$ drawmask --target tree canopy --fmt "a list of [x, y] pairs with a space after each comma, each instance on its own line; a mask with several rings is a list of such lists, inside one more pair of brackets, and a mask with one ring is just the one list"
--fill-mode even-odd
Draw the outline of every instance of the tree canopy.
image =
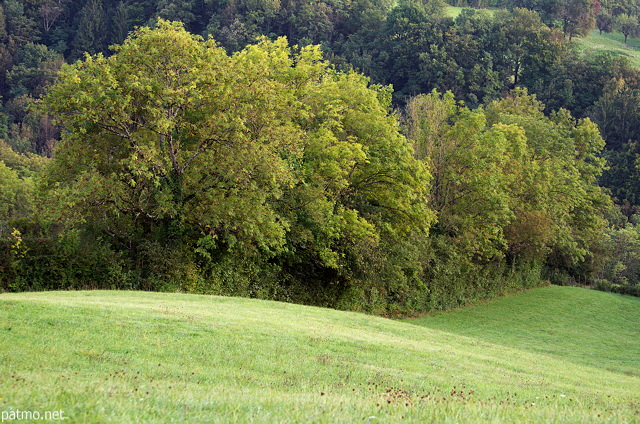
[[294, 53], [285, 40], [262, 41], [230, 57], [216, 43], [187, 33], [181, 25], [160, 20], [157, 29], [142, 28], [133, 33], [109, 59], [99, 54], [62, 69], [59, 82], [53, 86], [43, 101], [46, 110], [55, 114], [66, 127], [55, 160], [46, 175], [46, 188], [58, 203], [59, 218], [73, 222], [86, 221], [108, 234], [135, 259], [147, 243], [181, 252], [183, 258], [206, 273], [206, 259], [233, 254], [285, 262], [288, 256], [304, 257], [343, 283], [366, 268], [353, 269], [353, 264], [364, 263], [365, 247], [376, 248], [382, 228], [398, 236], [415, 228], [427, 231], [433, 218], [424, 201], [430, 175], [412, 155], [411, 146], [399, 132], [397, 121], [389, 114], [390, 93], [381, 87], [369, 86], [367, 79], [357, 74], [333, 72], [322, 59], [318, 47], [304, 47]]

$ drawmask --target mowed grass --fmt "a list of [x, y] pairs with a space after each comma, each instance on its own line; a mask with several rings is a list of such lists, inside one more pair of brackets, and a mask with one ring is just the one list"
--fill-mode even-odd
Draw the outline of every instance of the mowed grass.
[[[594, 292], [594, 303], [583, 304], [581, 293], [560, 288], [552, 298], [564, 297], [567, 304], [595, 307], [621, 317], [628, 308], [627, 321], [592, 327], [592, 332], [605, 331], [628, 347], [630, 359], [609, 358], [606, 351], [590, 350], [591, 360], [578, 360], [580, 351], [566, 356], [561, 352], [536, 349], [538, 343], [525, 341], [541, 329], [524, 327], [520, 321], [529, 296], [541, 308], [550, 289], [545, 288], [477, 306], [491, 310], [497, 304], [492, 324], [484, 326], [496, 334], [494, 341], [474, 334], [461, 335], [459, 328], [466, 328], [458, 311], [430, 316], [411, 323], [325, 309], [256, 300], [189, 295], [134, 292], [55, 292], [0, 295], [0, 412], [31, 411], [64, 411], [65, 423], [221, 422], [306, 422], [421, 422], [567, 423], [640, 422], [640, 378], [638, 374], [638, 300]], [[601, 319], [599, 312], [590, 318], [579, 308], [548, 308], [549, 328], [557, 330], [559, 321], [579, 322], [583, 319]], [[544, 341], [563, 346], [565, 333], [555, 335], [548, 331]], [[443, 325], [449, 315], [453, 324], [447, 331], [434, 328]], [[509, 314], [504, 307], [515, 300]]]
[[640, 66], [640, 39], [636, 39], [628, 38], [626, 45], [624, 42], [624, 37], [620, 32], [606, 33], [600, 35], [598, 30], [593, 30], [587, 37], [574, 39], [574, 43], [580, 51], [584, 52], [605, 51], [609, 51], [615, 54], [627, 57], [632, 65], [636, 66]]
[[[445, 15], [447, 16], [455, 19], [464, 9], [470, 9], [468, 8], [459, 7], [453, 6], [446, 6], [445, 9]], [[492, 14], [493, 14], [495, 10], [500, 10], [498, 9], [471, 9], [477, 12], [480, 12]]]
[[445, 7], [445, 12], [448, 17], [455, 18], [465, 9], [461, 7], [450, 6]]
[[524, 351], [543, 354], [551, 358], [588, 366], [595, 366], [615, 372], [640, 377], [640, 299], [632, 297], [572, 287], [549, 286], [461, 309], [431, 315], [405, 321], [433, 329], [437, 329], [491, 343], [520, 349]]

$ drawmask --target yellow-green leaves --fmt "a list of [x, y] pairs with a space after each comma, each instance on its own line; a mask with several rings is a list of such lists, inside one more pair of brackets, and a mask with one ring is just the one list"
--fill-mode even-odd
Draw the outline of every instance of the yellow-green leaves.
[[514, 131], [507, 127], [486, 128], [484, 114], [479, 111], [472, 111], [456, 105], [451, 94], [440, 95], [435, 93], [416, 97], [408, 104], [405, 122], [408, 133], [413, 140], [416, 153], [430, 168], [433, 178], [430, 196], [430, 204], [438, 213], [438, 233], [450, 235], [465, 255], [489, 259], [501, 256], [505, 243], [502, 229], [512, 218], [507, 187], [508, 179], [504, 168], [509, 160], [509, 150], [507, 141]]
[[470, 111], [455, 104], [452, 95], [434, 93], [416, 97], [408, 104], [405, 121], [406, 132], [413, 140], [417, 157], [429, 165], [434, 177], [429, 201], [438, 212], [437, 231], [451, 237], [464, 252], [477, 258], [499, 258], [508, 252], [511, 256], [543, 259], [552, 251], [566, 264], [574, 264], [584, 259], [602, 226], [602, 213], [609, 201], [595, 182], [603, 169], [604, 161], [597, 156], [604, 145], [597, 128], [589, 119], [577, 121], [565, 110], [554, 112], [549, 118], [543, 114], [543, 105], [524, 90], [515, 90], [510, 96], [488, 105], [485, 110]]
[[[259, 222], [272, 221], [269, 200], [280, 197], [283, 187], [290, 187], [295, 179], [282, 156], [297, 157], [296, 132], [288, 120], [292, 107], [291, 96], [282, 84], [269, 80], [268, 63], [257, 63], [230, 57], [212, 42], [187, 33], [180, 24], [159, 21], [157, 29], [139, 28], [109, 57], [88, 57], [63, 71], [60, 81], [44, 100], [45, 108], [57, 114], [68, 130], [48, 179], [70, 187], [79, 183], [88, 170], [92, 170], [92, 181], [102, 180], [107, 189], [97, 182], [96, 189], [84, 194], [73, 190], [79, 197], [83, 215], [98, 218], [114, 228], [124, 219], [149, 231], [162, 233], [171, 226], [171, 233], [159, 236], [179, 239], [184, 235], [183, 222], [211, 226], [227, 236], [246, 221], [242, 232], [247, 242], [256, 241], [268, 247], [282, 244], [283, 225], [262, 230]], [[242, 218], [245, 209], [255, 213], [253, 221]], [[288, 56], [286, 48], [278, 47], [281, 54]], [[130, 225], [120, 226], [128, 232]]]
[[131, 253], [131, 246], [158, 243], [168, 248], [179, 247], [209, 266], [225, 254], [250, 255], [282, 263], [281, 254], [298, 255], [315, 271], [331, 270], [336, 280], [351, 282], [377, 248], [383, 233], [395, 236], [428, 229], [434, 217], [427, 205], [429, 174], [422, 163], [414, 159], [410, 143], [399, 133], [397, 119], [390, 114], [389, 89], [369, 86], [369, 81], [358, 73], [336, 73], [322, 59], [319, 46], [290, 47], [284, 37], [273, 41], [263, 39], [230, 57], [212, 41], [188, 34], [181, 25], [160, 20], [156, 29], [139, 28], [109, 58], [95, 55], [66, 68], [43, 102], [45, 109], [55, 114], [67, 130], [44, 183], [60, 211], [71, 205], [75, 219], [103, 229]]
[[[517, 192], [518, 205], [516, 219], [511, 225], [509, 231], [512, 246], [520, 246], [513, 251], [538, 255], [544, 251], [552, 251], [556, 261], [567, 267], [583, 261], [603, 228], [603, 212], [611, 201], [595, 183], [604, 168], [604, 161], [598, 156], [604, 145], [596, 125], [587, 119], [576, 121], [567, 110], [560, 110], [547, 117], [542, 112], [542, 104], [524, 90], [516, 90], [510, 97], [491, 103], [486, 109], [491, 121], [518, 125], [524, 130], [530, 154], [524, 168], [526, 172]], [[522, 234], [530, 234], [531, 240], [526, 244]]]

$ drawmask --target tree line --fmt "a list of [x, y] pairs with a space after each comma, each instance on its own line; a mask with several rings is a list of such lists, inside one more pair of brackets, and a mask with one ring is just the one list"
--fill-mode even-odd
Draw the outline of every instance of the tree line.
[[598, 155], [605, 143], [590, 118], [576, 119], [565, 109], [545, 116], [543, 104], [522, 88], [473, 110], [458, 103], [453, 93], [432, 92], [411, 98], [399, 116], [392, 111], [392, 91], [353, 71], [338, 71], [323, 59], [319, 46], [291, 47], [284, 38], [265, 39], [231, 55], [214, 42], [189, 33], [179, 24], [160, 20], [155, 29], [144, 27], [133, 32], [110, 56], [90, 56], [64, 68], [39, 105], [39, 113], [51, 113], [64, 128], [54, 159], [42, 165], [40, 157], [3, 148], [10, 198], [6, 201], [2, 281], [6, 290], [106, 287], [233, 294], [308, 303], [380, 313], [405, 313], [446, 307], [540, 283], [541, 278], [587, 277], [597, 269], [594, 252], [605, 226], [603, 215], [611, 200], [595, 182], [605, 165]]
[[[581, 55], [571, 49], [571, 33], [558, 17], [525, 4], [502, 5], [505, 11], [466, 10], [455, 19], [446, 16], [440, 2], [194, 2], [4, 1], [0, 22], [3, 106], [1, 112], [0, 181], [3, 191], [0, 213], [1, 250], [0, 279], [4, 290], [98, 287], [176, 290], [261, 297], [384, 313], [418, 311], [451, 306], [547, 280], [560, 284], [579, 283], [633, 293], [638, 277], [635, 255], [617, 255], [621, 245], [633, 252], [637, 197], [636, 136], [638, 73], [625, 59], [606, 53]], [[593, 13], [589, 4], [571, 10]], [[160, 50], [163, 36], [174, 43]], [[204, 86], [228, 90], [211, 94]], [[182, 20], [182, 26], [161, 19]]]

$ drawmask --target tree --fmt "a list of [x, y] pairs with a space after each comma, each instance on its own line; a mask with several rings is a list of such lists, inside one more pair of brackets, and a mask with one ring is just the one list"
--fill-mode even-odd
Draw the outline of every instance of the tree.
[[565, 110], [559, 110], [548, 117], [543, 114], [544, 105], [523, 89], [513, 91], [512, 96], [489, 104], [486, 111], [489, 122], [518, 125], [524, 129], [529, 152], [527, 177], [521, 179], [520, 204], [512, 229], [507, 231], [511, 236], [511, 246], [522, 235], [535, 230], [535, 250], [539, 253], [548, 253], [547, 264], [553, 275], [562, 275], [568, 278], [579, 278], [585, 281], [594, 277], [595, 269], [581, 269], [583, 265], [591, 262], [605, 224], [604, 213], [610, 205], [610, 199], [597, 184], [597, 179], [602, 173], [606, 162], [599, 156], [605, 144], [596, 125], [589, 119], [576, 120]]
[[186, 25], [191, 24], [196, 18], [193, 12], [194, 5], [192, 0], [157, 0], [157, 16], [163, 19], [173, 21], [179, 21]]
[[16, 0], [4, 0], [4, 10], [6, 18], [7, 31], [18, 46], [20, 46], [30, 42], [38, 42], [40, 35], [36, 22], [31, 18], [25, 15], [24, 3]]
[[[37, 199], [34, 181], [47, 160], [39, 155], [31, 154], [21, 154], [14, 151], [4, 142], [0, 140], [0, 290], [4, 291], [16, 286], [16, 280], [17, 268], [23, 263], [26, 269], [34, 264], [22, 262], [32, 246], [28, 241], [29, 237], [24, 235], [20, 228], [35, 226], [34, 212], [37, 207]], [[42, 244], [41, 238], [32, 244]]]
[[640, 36], [640, 28], [637, 16], [632, 16], [625, 14], [619, 14], [615, 19], [614, 23], [614, 27], [624, 35], [624, 41], [626, 45], [629, 35], [633, 38]]
[[574, 36], [585, 37], [594, 27], [596, 14], [596, 3], [592, 0], [562, 0], [560, 11], [560, 17], [562, 21], [562, 30], [567, 37], [568, 35], [570, 42]]
[[640, 91], [627, 83], [624, 78], [616, 78], [606, 84], [603, 88], [602, 94], [592, 106], [589, 111], [589, 115], [598, 125], [607, 144], [607, 149], [619, 151], [623, 149], [624, 144], [633, 141], [640, 140], [640, 132], [638, 127], [640, 123]]
[[212, 40], [205, 41], [186, 32], [180, 24], [159, 20], [157, 29], [138, 28], [109, 59], [97, 54], [66, 68], [43, 102], [46, 110], [54, 112], [67, 128], [45, 180], [45, 187], [58, 204], [51, 215], [76, 226], [85, 222], [111, 236], [115, 245], [139, 264], [144, 278], [168, 278], [172, 271], [166, 269], [166, 254], [171, 251], [187, 282], [194, 279], [225, 278], [219, 275], [256, 274], [256, 263], [263, 270], [276, 267], [302, 280], [302, 273], [329, 276], [343, 287], [367, 270], [365, 257], [376, 250], [383, 229], [398, 238], [413, 228], [427, 229], [432, 218], [422, 196], [429, 176], [412, 156], [410, 145], [398, 132], [397, 123], [389, 113], [390, 92], [384, 88], [368, 87], [368, 79], [354, 73], [342, 74], [329, 69], [317, 46], [303, 48], [294, 55], [283, 38], [272, 42], [264, 40], [230, 57]]
[[604, 236], [607, 254], [606, 259], [603, 263], [599, 275], [599, 286], [608, 290], [631, 295], [640, 296], [640, 286], [637, 284], [640, 277], [640, 227], [637, 221], [637, 215], [631, 216], [631, 221], [619, 228], [613, 227], [606, 229]]
[[504, 67], [504, 77], [509, 83], [508, 87], [512, 89], [521, 84], [525, 85], [534, 83], [538, 79], [544, 79], [545, 73], [554, 66], [561, 54], [561, 45], [554, 38], [554, 33], [541, 20], [539, 15], [533, 11], [519, 8], [508, 14], [503, 13], [496, 16], [499, 39], [494, 41], [492, 46], [502, 46], [495, 49], [494, 56], [497, 63], [496, 67]]
[[598, 29], [601, 36], [603, 32], [608, 33], [612, 32], [614, 27], [614, 18], [607, 10], [602, 10], [596, 17], [596, 26]]
[[[397, 121], [389, 112], [391, 93], [378, 87], [368, 88], [364, 77], [351, 73], [329, 77], [309, 98], [314, 116], [320, 115], [321, 119], [315, 118], [314, 126], [320, 124], [320, 128], [330, 125], [341, 129], [335, 133], [336, 140], [321, 137], [309, 144], [309, 174], [316, 188], [314, 196], [322, 196], [330, 202], [336, 224], [326, 225], [320, 230], [326, 234], [319, 239], [327, 239], [328, 234], [335, 240], [327, 246], [345, 258], [357, 258], [358, 267], [351, 267], [352, 279], [354, 274], [368, 275], [366, 261], [367, 251], [357, 251], [369, 241], [370, 249], [375, 248], [377, 239], [384, 235], [395, 241], [414, 232], [426, 234], [435, 216], [427, 206], [429, 174], [423, 165], [414, 159], [411, 143], [399, 134]], [[351, 163], [344, 162], [345, 152], [353, 151]], [[340, 174], [334, 175], [336, 165], [340, 165]], [[335, 109], [334, 113], [327, 115], [325, 111]], [[361, 240], [355, 245], [351, 244], [355, 239]], [[317, 207], [318, 203], [313, 202], [310, 206]], [[332, 168], [326, 167], [333, 162]]]
[[396, 102], [403, 103], [410, 97], [435, 88], [455, 90], [455, 88], [442, 83], [442, 79], [446, 78], [457, 83], [460, 78], [460, 72], [454, 60], [448, 56], [448, 52], [443, 46], [446, 33], [453, 27], [454, 23], [451, 18], [430, 17], [417, 5], [410, 2], [402, 2], [390, 12], [386, 21], [383, 36], [376, 42], [379, 53], [375, 76], [378, 81], [393, 85], [395, 91], [394, 95]]
[[30, 95], [34, 97], [38, 97], [44, 94], [45, 88], [53, 82], [63, 62], [62, 56], [54, 51], [48, 49], [45, 45], [39, 44], [28, 43], [19, 50], [15, 56], [13, 65], [6, 75], [8, 85], [11, 87], [9, 93], [12, 98], [14, 97]]
[[20, 179], [17, 172], [6, 166], [4, 162], [0, 159], [0, 235], [4, 235], [5, 232], [9, 230], [8, 226], [8, 222], [14, 219], [26, 216], [33, 207], [33, 181]]
[[105, 37], [107, 33], [106, 27], [107, 25], [107, 19], [102, 0], [90, 0], [83, 8], [78, 17], [78, 27], [73, 42], [73, 48], [71, 56], [76, 60], [86, 53], [94, 54], [106, 51]]
[[[179, 242], [184, 232], [185, 223], [203, 226], [227, 241], [250, 239], [267, 247], [281, 244], [285, 223], [277, 223], [266, 201], [292, 182], [292, 175], [285, 165], [285, 157], [296, 158], [295, 129], [281, 118], [288, 110], [291, 92], [277, 93], [282, 84], [260, 80], [260, 69], [240, 69], [213, 41], [205, 42], [187, 33], [178, 25], [160, 21], [157, 30], [140, 28], [108, 59], [98, 55], [66, 69], [61, 74], [62, 82], [53, 87], [46, 99], [47, 108], [62, 117], [68, 130], [50, 178], [61, 180], [65, 174], [77, 182], [83, 181], [91, 190], [76, 198], [78, 211], [100, 219], [104, 217], [105, 230], [115, 237], [126, 238], [131, 225], [143, 232], [155, 233], [165, 243]], [[81, 188], [78, 184], [66, 188], [73, 191]], [[119, 214], [129, 219], [119, 220]]]
[[515, 0], [506, 2], [506, 7], [511, 10], [517, 8], [527, 9], [538, 13], [547, 25], [552, 25], [556, 19], [557, 20], [562, 8], [562, 0]]
[[512, 215], [509, 206], [508, 179], [503, 168], [508, 164], [508, 139], [506, 129], [497, 127], [489, 129], [485, 127], [486, 120], [482, 112], [469, 110], [456, 105], [451, 93], [441, 95], [434, 93], [414, 97], [407, 105], [405, 123], [407, 136], [415, 142], [416, 155], [428, 164], [433, 177], [430, 196], [430, 206], [439, 213], [435, 233], [448, 235], [459, 246], [460, 254], [483, 260], [502, 257], [506, 244], [502, 230], [510, 222]]
[[59, 3], [52, 0], [45, 0], [40, 6], [38, 10], [42, 18], [42, 22], [44, 31], [47, 32], [51, 31], [58, 17], [62, 14], [63, 10]]
[[129, 9], [123, 1], [120, 1], [117, 5], [111, 19], [111, 39], [113, 44], [119, 44], [124, 41], [129, 31], [134, 28], [132, 24], [131, 26]]
[[608, 10], [614, 17], [624, 13], [630, 15], [637, 15], [638, 11], [638, 5], [636, 1], [632, 0], [602, 0], [602, 6]]

